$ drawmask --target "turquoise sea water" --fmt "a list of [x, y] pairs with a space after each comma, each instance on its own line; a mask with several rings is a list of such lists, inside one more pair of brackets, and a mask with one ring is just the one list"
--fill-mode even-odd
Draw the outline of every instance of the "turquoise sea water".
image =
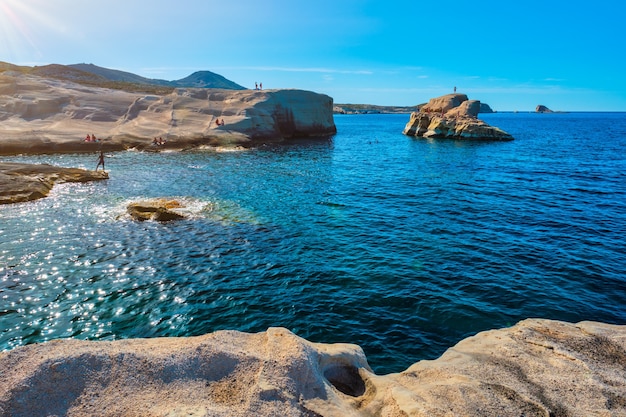
[[[513, 134], [515, 142], [469, 142], [414, 139], [401, 134], [409, 115], [371, 115], [335, 116], [338, 134], [331, 138], [237, 152], [142, 153], [126, 152], [108, 154], [106, 162], [111, 178], [106, 182], [58, 185], [49, 198], [34, 202], [0, 207], [0, 349], [58, 338], [116, 339], [120, 338], [197, 335], [225, 328], [253, 332], [280, 325], [313, 342], [352, 342], [361, 345], [377, 373], [399, 372], [418, 360], [437, 358], [446, 348], [479, 331], [507, 326], [530, 316], [571, 321], [592, 320], [626, 325], [626, 113], [510, 114], [480, 115], [484, 120]], [[165, 196], [179, 198], [187, 204], [191, 219], [164, 224], [130, 221], [124, 214], [125, 204], [136, 199]], [[97, 155], [6, 156], [3, 160], [95, 168]]]

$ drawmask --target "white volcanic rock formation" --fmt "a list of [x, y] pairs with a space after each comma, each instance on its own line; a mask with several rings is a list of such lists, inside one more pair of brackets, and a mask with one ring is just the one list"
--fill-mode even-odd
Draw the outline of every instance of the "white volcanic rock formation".
[[626, 327], [592, 322], [573, 324], [555, 321], [528, 319], [511, 328], [484, 332], [460, 342], [437, 360], [418, 362], [401, 373], [378, 376], [371, 372], [362, 349], [355, 345], [311, 343], [279, 327], [256, 334], [222, 331], [198, 337], [139, 339], [93, 342], [74, 340], [62, 340], [20, 347], [0, 354], [0, 414], [15, 417], [40, 415], [103, 416], [383, 416], [391, 417], [410, 416], [543, 416], [626, 416]]
[[[300, 137], [330, 135], [336, 132], [333, 117], [333, 101], [329, 96], [301, 90], [229, 90], [194, 88], [180, 88], [167, 95], [142, 94], [81, 85], [70, 82], [7, 71], [0, 75], [0, 154], [71, 152], [93, 152], [100, 149], [115, 150], [150, 147], [154, 138], [162, 138], [166, 143], [165, 147], [180, 149], [197, 146], [248, 146], [263, 142], [268, 142]], [[87, 134], [98, 137], [99, 142], [84, 142]]]
[[449, 94], [431, 99], [428, 104], [421, 107], [418, 112], [413, 112], [403, 132], [405, 135], [429, 138], [442, 138], [488, 140], [514, 140], [511, 135], [496, 127], [491, 126], [476, 117], [482, 108], [479, 100], [469, 100], [465, 94]]

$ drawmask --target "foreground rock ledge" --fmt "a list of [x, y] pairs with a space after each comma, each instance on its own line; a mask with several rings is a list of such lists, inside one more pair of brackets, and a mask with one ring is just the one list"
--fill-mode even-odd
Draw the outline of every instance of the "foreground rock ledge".
[[[168, 95], [142, 94], [81, 85], [70, 82], [29, 75], [4, 72], [0, 77], [0, 155], [47, 153], [110, 151], [128, 149], [186, 149], [204, 146], [253, 146], [257, 144], [304, 137], [326, 136], [337, 133], [333, 118], [333, 100], [329, 96], [301, 90], [229, 90], [198, 88], [180, 88]], [[97, 142], [85, 141], [87, 134], [96, 136]], [[153, 144], [155, 138], [160, 145]]]
[[465, 94], [450, 94], [432, 99], [418, 111], [411, 114], [410, 119], [403, 131], [405, 135], [429, 138], [444, 138], [472, 140], [489, 140], [508, 141], [514, 139], [510, 134], [496, 127], [491, 126], [485, 122], [476, 118], [482, 108], [479, 100], [469, 100]]
[[0, 414], [15, 416], [48, 415], [90, 416], [94, 415], [175, 416], [531, 416], [626, 416], [626, 327], [592, 322], [570, 323], [546, 320], [528, 319], [511, 328], [484, 332], [462, 341], [437, 360], [418, 362], [402, 373], [379, 376], [372, 373], [362, 350], [356, 345], [311, 343], [282, 328], [271, 328], [262, 333], [249, 334], [232, 331], [221, 331], [199, 337], [140, 339], [100, 342], [64, 340], [20, 347], [0, 355]]
[[0, 162], [0, 205], [31, 201], [41, 198], [46, 197], [52, 189], [55, 183], [70, 182], [84, 182], [108, 179], [109, 177], [107, 173], [103, 171], [92, 171], [76, 168], [67, 168], [54, 166], [46, 164], [29, 164]]

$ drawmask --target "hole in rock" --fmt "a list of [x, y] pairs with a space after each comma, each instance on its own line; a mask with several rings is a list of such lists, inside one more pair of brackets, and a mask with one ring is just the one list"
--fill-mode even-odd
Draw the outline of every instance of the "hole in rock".
[[358, 397], [364, 394], [366, 389], [365, 384], [356, 367], [347, 365], [332, 365], [324, 371], [324, 376], [336, 389], [345, 394], [354, 397]]

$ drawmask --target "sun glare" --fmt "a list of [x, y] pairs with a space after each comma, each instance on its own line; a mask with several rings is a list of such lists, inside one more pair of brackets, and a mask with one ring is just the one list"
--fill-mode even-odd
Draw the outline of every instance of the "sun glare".
[[52, 29], [57, 31], [63, 27], [57, 24], [45, 12], [46, 2], [18, 0], [0, 0], [0, 60], [6, 60], [14, 63], [22, 61], [29, 61], [36, 60], [42, 56], [41, 49], [41, 42], [38, 41], [37, 33], [42, 33], [37, 29], [42, 28], [48, 31]]
[[28, 26], [27, 22], [23, 16], [23, 9], [18, 1], [10, 0], [0, 0], [0, 32], [2, 40], [0, 43], [0, 56], [9, 61], [18, 61], [22, 58], [31, 55], [34, 50], [38, 56], [39, 51], [34, 40], [32, 33]]

